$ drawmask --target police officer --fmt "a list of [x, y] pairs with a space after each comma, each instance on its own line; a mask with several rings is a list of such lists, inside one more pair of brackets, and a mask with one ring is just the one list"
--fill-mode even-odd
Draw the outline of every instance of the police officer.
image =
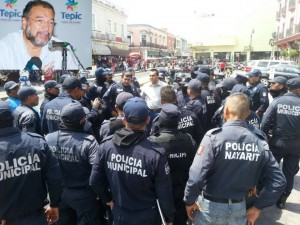
[[34, 88], [25, 86], [21, 88], [18, 92], [18, 97], [21, 101], [21, 105], [17, 107], [15, 111], [13, 112], [14, 120], [14, 126], [25, 132], [31, 132], [36, 133], [42, 135], [41, 124], [41, 122], [39, 114], [33, 107], [38, 105], [39, 101], [39, 98], [35, 89]]
[[278, 76], [273, 79], [269, 81], [270, 85], [269, 92], [270, 94], [273, 98], [274, 99], [278, 97], [283, 96], [287, 91], [286, 84], [287, 80], [286, 78], [281, 76]]
[[116, 131], [114, 135], [109, 136], [103, 140], [100, 146], [98, 154], [93, 166], [90, 182], [94, 190], [102, 200], [113, 208], [114, 225], [141, 225], [159, 225], [162, 223], [156, 200], [160, 203], [161, 210], [168, 225], [173, 223], [173, 203], [170, 170], [165, 154], [165, 150], [156, 143], [146, 138], [146, 124], [149, 122], [148, 109], [146, 102], [140, 98], [135, 97], [127, 100], [123, 109], [125, 117], [122, 119], [125, 124], [125, 128]]
[[162, 105], [161, 113], [160, 111], [159, 116], [158, 122], [159, 128], [159, 132], [149, 137], [153, 140], [166, 150], [166, 153], [170, 167], [170, 172], [172, 180], [173, 197], [175, 206], [174, 222], [172, 223], [175, 225], [186, 225], [187, 220], [188, 218], [186, 213], [185, 206], [183, 199], [185, 185], [188, 179], [188, 175], [189, 169], [192, 163], [197, 147], [196, 143], [190, 135], [182, 132], [178, 130], [178, 124], [181, 112], [177, 106], [173, 104], [166, 103]]
[[68, 103], [61, 111], [61, 115], [62, 125], [59, 131], [48, 134], [45, 138], [50, 148], [57, 158], [62, 175], [62, 181], [63, 188], [62, 199], [60, 205], [60, 218], [57, 225], [82, 224], [97, 225], [101, 222], [98, 215], [97, 206], [96, 195], [89, 186], [89, 179], [92, 167], [99, 145], [92, 135], [85, 134], [83, 129], [85, 124], [85, 113], [82, 107], [79, 103]]
[[179, 88], [177, 92], [176, 93], [177, 103], [180, 108], [185, 107], [186, 107], [187, 103], [191, 100], [190, 99], [187, 92], [187, 88], [188, 84], [191, 79], [192, 78], [188, 77], [186, 78], [180, 82], [179, 83]]
[[98, 98], [102, 99], [103, 97], [103, 96], [108, 89], [108, 84], [106, 81], [106, 76], [107, 74], [104, 68], [100, 67], [95, 71], [95, 76], [96, 78], [94, 83], [90, 88], [89, 92], [87, 93], [87, 97], [92, 100]]
[[201, 125], [201, 127], [205, 130], [203, 131], [207, 131], [208, 127], [207, 111], [207, 107], [204, 101], [201, 96], [201, 82], [197, 79], [192, 79], [188, 84], [188, 94], [191, 100], [188, 102], [186, 107], [189, 111], [190, 110], [196, 114]]
[[116, 104], [115, 109], [118, 113], [118, 116], [116, 117], [111, 118], [108, 120], [103, 121], [102, 125], [101, 126], [99, 134], [101, 142], [105, 137], [106, 137], [115, 133], [115, 131], [119, 129], [124, 127], [124, 125], [122, 119], [124, 115], [123, 110], [123, 108], [127, 100], [134, 97], [131, 93], [126, 92], [123, 92], [119, 93], [116, 99]]
[[44, 99], [40, 107], [40, 115], [44, 114], [43, 113], [44, 105], [58, 96], [60, 91], [61, 85], [56, 82], [57, 81], [51, 80], [49, 80], [44, 83], [45, 94], [44, 92]]
[[200, 80], [201, 82], [201, 94], [202, 100], [203, 98], [205, 102], [207, 107], [207, 111], [208, 127], [211, 128], [211, 120], [213, 116], [216, 111], [220, 106], [221, 103], [219, 99], [218, 98], [217, 92], [210, 91], [208, 87], [208, 84], [210, 80], [209, 75], [205, 73], [199, 72], [196, 79]]
[[103, 97], [103, 100], [105, 104], [105, 106], [112, 116], [117, 116], [117, 112], [113, 109], [115, 109], [116, 99], [117, 95], [122, 92], [128, 92], [135, 96], [139, 97], [140, 96], [138, 91], [136, 87], [132, 84], [132, 76], [131, 72], [124, 72], [121, 77], [121, 82], [118, 83], [110, 87], [106, 92]]
[[62, 85], [63, 90], [59, 95], [59, 96], [48, 103], [44, 106], [44, 110], [42, 116], [42, 130], [45, 135], [52, 132], [59, 130], [59, 125], [61, 121], [60, 118], [60, 114], [63, 107], [67, 104], [72, 102], [76, 102], [81, 99], [82, 91], [82, 86], [79, 80], [75, 77], [67, 77], [64, 81]]
[[114, 74], [112, 70], [108, 68], [106, 68], [105, 71], [106, 72], [102, 75], [106, 74], [106, 80], [107, 86], [108, 88], [113, 85], [118, 83], [114, 80], [113, 81], [113, 76]]
[[300, 150], [299, 152], [300, 139], [300, 78], [294, 78], [287, 81], [287, 86], [290, 92], [274, 100], [269, 107], [262, 119], [261, 128], [268, 135], [271, 125], [273, 125], [272, 131], [272, 135], [269, 141], [270, 148], [274, 156], [279, 163], [283, 159], [283, 162], [282, 170], [287, 180], [287, 184], [284, 192], [276, 204], [278, 208], [282, 209], [285, 207], [285, 203], [293, 188], [294, 178], [299, 169]]
[[[252, 133], [248, 129], [245, 120], [249, 113], [249, 101], [247, 96], [242, 93], [236, 93], [228, 97], [225, 105], [224, 114], [226, 122], [221, 128], [213, 129], [207, 132], [198, 149], [189, 173], [189, 179], [186, 186], [184, 199], [188, 215], [191, 220], [195, 219], [197, 224], [243, 224], [254, 225], [255, 221], [259, 216], [262, 209], [275, 203], [284, 189], [286, 181], [275, 159], [269, 150], [268, 145], [265, 141]], [[254, 205], [246, 211], [245, 197], [249, 189], [251, 189], [256, 186], [261, 174], [265, 175], [264, 188], [254, 203]]]
[[[1, 201], [0, 208], [0, 222], [9, 225], [30, 225], [35, 224], [44, 225], [51, 224], [57, 221], [59, 217], [58, 205], [59, 205], [61, 193], [61, 179], [58, 163], [53, 154], [44, 140], [40, 135], [33, 133], [26, 133], [22, 132], [18, 129], [13, 127], [13, 119], [8, 102], [0, 102], [0, 169], [0, 197]], [[50, 198], [50, 206], [45, 211], [43, 207], [48, 204], [47, 194]]]
[[[178, 107], [180, 108], [180, 112], [178, 126], [178, 130], [182, 131], [183, 133], [187, 133], [191, 135], [198, 145], [199, 145], [205, 133], [204, 129], [201, 125], [197, 116], [195, 113], [183, 107]], [[176, 99], [176, 95], [174, 89], [170, 86], [166, 86], [161, 88], [160, 94], [161, 98], [161, 105], [166, 104], [168, 103], [177, 105]], [[152, 125], [151, 132], [150, 134], [154, 134], [158, 132], [159, 132], [159, 114], [153, 121]]]
[[8, 101], [10, 103], [10, 107], [12, 112], [21, 104], [21, 102], [18, 98], [19, 85], [13, 81], [7, 81], [4, 86], [4, 90], [5, 90], [8, 97], [6, 101]]
[[248, 88], [250, 92], [251, 96], [251, 103], [250, 110], [254, 111], [260, 117], [262, 117], [264, 112], [265, 112], [269, 105], [268, 93], [268, 89], [261, 81], [262, 72], [258, 69], [253, 69], [253, 71], [252, 71], [247, 74], [248, 76], [248, 81], [250, 85]]
[[140, 88], [141, 88], [140, 84], [137, 79], [135, 75], [135, 72], [133, 68], [131, 67], [130, 67], [125, 71], [131, 73], [132, 77], [132, 84], [136, 87], [140, 94]]

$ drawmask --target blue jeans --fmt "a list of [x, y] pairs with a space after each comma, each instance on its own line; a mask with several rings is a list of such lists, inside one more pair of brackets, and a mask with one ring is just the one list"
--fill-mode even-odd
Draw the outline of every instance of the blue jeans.
[[196, 211], [195, 214], [195, 218], [194, 225], [245, 225], [247, 221], [246, 214], [246, 205], [245, 200], [239, 203], [218, 203], [210, 201], [201, 196], [199, 196], [197, 201], [201, 207], [201, 211]]

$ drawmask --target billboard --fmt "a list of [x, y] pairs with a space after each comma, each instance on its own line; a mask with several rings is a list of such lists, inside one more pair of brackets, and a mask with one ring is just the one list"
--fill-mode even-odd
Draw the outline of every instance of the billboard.
[[[74, 51], [84, 68], [88, 67], [92, 65], [92, 39], [91, 35], [92, 25], [92, 0], [49, 0], [47, 1], [53, 5], [55, 12], [55, 24], [53, 36], [59, 38], [59, 41], [71, 43]], [[30, 0], [0, 0], [0, 40], [8, 34], [22, 29], [21, 27], [22, 13], [25, 6]], [[0, 51], [0, 59], [4, 57], [4, 53]], [[22, 69], [20, 68], [8, 68], [11, 69]], [[0, 68], [1, 69], [7, 69], [5, 68]]]

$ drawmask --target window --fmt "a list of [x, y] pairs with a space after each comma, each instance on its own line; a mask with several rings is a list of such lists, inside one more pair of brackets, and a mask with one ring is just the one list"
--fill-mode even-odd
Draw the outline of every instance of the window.
[[145, 34], [142, 34], [141, 37], [141, 42], [142, 46], [146, 46], [147, 40], [147, 38]]
[[117, 23], [115, 21], [114, 26], [114, 32], [117, 33]]
[[111, 26], [111, 20], [108, 20], [107, 25], [107, 33], [110, 34], [112, 33]]
[[121, 35], [124, 39], [125, 35], [124, 26], [122, 23], [121, 28]]

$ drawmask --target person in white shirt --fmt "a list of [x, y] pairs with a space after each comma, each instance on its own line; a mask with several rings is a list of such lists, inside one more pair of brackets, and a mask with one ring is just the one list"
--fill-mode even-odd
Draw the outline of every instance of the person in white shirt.
[[[0, 70], [23, 70], [26, 66], [27, 62], [33, 57], [39, 57], [42, 62], [42, 70], [47, 70], [52, 69], [57, 70], [62, 69], [62, 49], [59, 47], [49, 50], [49, 41], [53, 40], [57, 42], [62, 42], [57, 38], [53, 37], [55, 23], [54, 19], [55, 13], [53, 6], [48, 2], [42, 0], [38, 1], [34, 0], [28, 2], [23, 11], [22, 20], [22, 30], [8, 34], [0, 40]], [[67, 70], [79, 70], [79, 65], [71, 49], [68, 46], [67, 51]]]

